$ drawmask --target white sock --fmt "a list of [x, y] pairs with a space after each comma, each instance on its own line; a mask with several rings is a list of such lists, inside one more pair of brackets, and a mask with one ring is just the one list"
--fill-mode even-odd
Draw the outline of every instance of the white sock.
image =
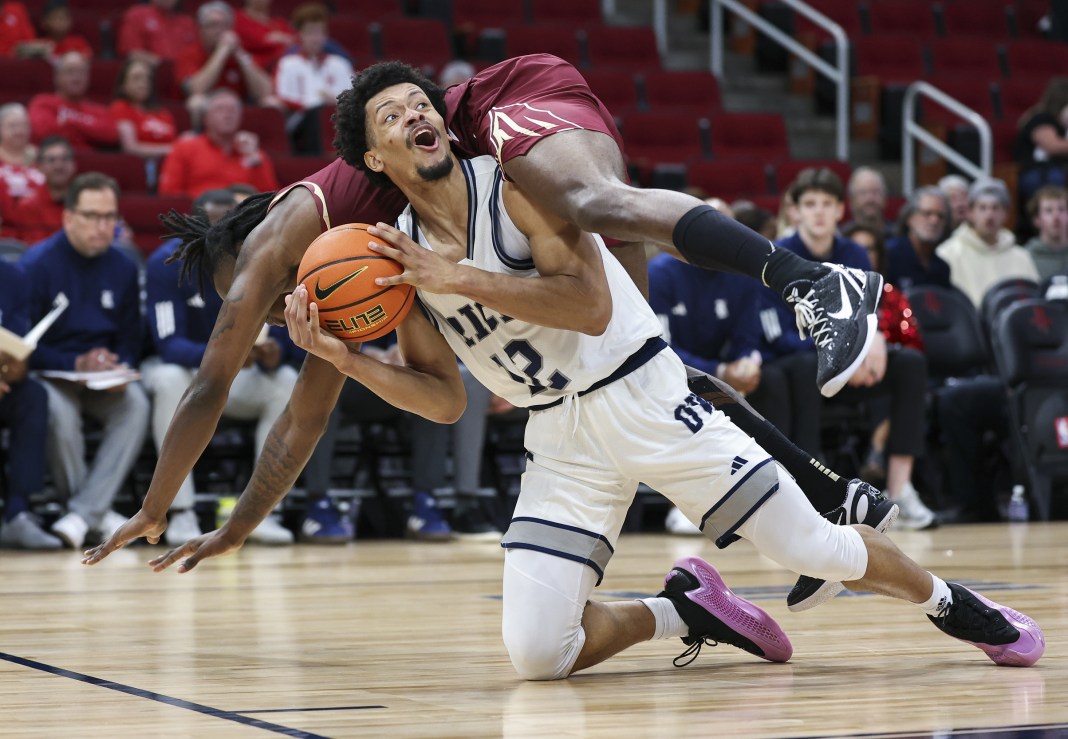
[[653, 613], [655, 621], [653, 640], [675, 637], [682, 637], [688, 635], [689, 628], [682, 619], [672, 602], [667, 598], [659, 597], [641, 599], [642, 603]]
[[951, 605], [953, 601], [953, 595], [947, 584], [935, 575], [928, 573], [932, 578], [933, 591], [931, 596], [927, 601], [917, 604], [922, 609], [930, 616], [936, 616]]

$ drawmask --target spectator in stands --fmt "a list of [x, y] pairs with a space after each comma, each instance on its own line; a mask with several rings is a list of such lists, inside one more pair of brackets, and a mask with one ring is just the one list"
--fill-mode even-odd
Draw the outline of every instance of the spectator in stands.
[[20, 2], [3, 2], [0, 6], [0, 56], [14, 56], [19, 46], [26, 42], [32, 42], [36, 40], [36, 34], [28, 12], [25, 5]]
[[[0, 351], [0, 427], [10, 430], [8, 454], [8, 472], [5, 488], [7, 493], [0, 536], [0, 546], [7, 548], [30, 549], [60, 549], [63, 542], [42, 530], [39, 519], [30, 511], [30, 496], [43, 489], [48, 435], [48, 399], [45, 389], [36, 381], [27, 377], [27, 362]], [[0, 327], [22, 337], [29, 329], [25, 279], [15, 266], [0, 260]]]
[[780, 201], [779, 211], [776, 220], [776, 238], [780, 239], [795, 235], [798, 222], [798, 214], [796, 204], [793, 202], [791, 194], [792, 182], [791, 186], [784, 192]]
[[[0, 199], [4, 204], [3, 221], [1, 233], [4, 237], [14, 238], [29, 244], [34, 244], [63, 228], [63, 214], [65, 197], [77, 170], [73, 149], [65, 138], [58, 136], [44, 138], [39, 147], [37, 158], [38, 168], [43, 177], [43, 182], [38, 182], [36, 177], [28, 173], [25, 180], [18, 180], [18, 187], [0, 194]], [[5, 179], [1, 185], [6, 187], [10, 182]]]
[[44, 176], [34, 165], [36, 161], [36, 149], [30, 142], [30, 127], [29, 120], [25, 107], [19, 103], [8, 103], [0, 106], [0, 186], [3, 192], [3, 198], [22, 198], [29, 194], [32, 187], [44, 185]]
[[1028, 214], [1038, 234], [1024, 245], [1032, 257], [1041, 280], [1045, 280], [1055, 274], [1068, 275], [1068, 190], [1058, 186], [1045, 186], [1038, 190], [1028, 203]]
[[[163, 244], [148, 258], [146, 281], [148, 320], [155, 353], [142, 363], [144, 385], [153, 397], [152, 426], [153, 439], [158, 449], [173, 415], [200, 362], [223, 301], [213, 287], [209, 276], [180, 283], [180, 263], [165, 263], [180, 242], [176, 239]], [[266, 335], [253, 349], [231, 388], [224, 417], [256, 421], [256, 455], [260, 453], [272, 425], [286, 405], [296, 383], [297, 371], [282, 362], [281, 346], [273, 337]], [[168, 546], [175, 546], [201, 534], [194, 506], [196, 492], [191, 474], [182, 484], [171, 506], [169, 525], [164, 537]], [[213, 224], [237, 204], [229, 190], [209, 190], [194, 202], [194, 211], [202, 211]], [[252, 541], [269, 544], [288, 544], [293, 542], [293, 535], [273, 517], [268, 517], [251, 534]]]
[[107, 107], [88, 101], [85, 96], [89, 85], [90, 64], [88, 59], [79, 53], [72, 52], [65, 55], [55, 63], [55, 93], [40, 93], [31, 99], [29, 107], [32, 135], [36, 142], [53, 135], [63, 135], [75, 149], [113, 147], [119, 143], [118, 129], [110, 111]]
[[197, 43], [197, 25], [191, 16], [176, 10], [179, 0], [150, 0], [146, 3], [132, 5], [124, 12], [118, 35], [117, 48], [119, 55], [138, 58], [155, 66], [162, 60], [176, 61], [185, 49], [192, 47]]
[[292, 22], [297, 32], [300, 45], [299, 52], [285, 55], [279, 60], [275, 76], [275, 92], [290, 112], [286, 126], [294, 145], [294, 150], [299, 153], [320, 154], [329, 149], [330, 142], [321, 142], [321, 116], [328, 116], [336, 106], [338, 94], [349, 87], [353, 72], [352, 64], [346, 57], [324, 51], [328, 33], [327, 25], [329, 17], [328, 9], [320, 3], [308, 3], [298, 7], [293, 13]]
[[234, 183], [249, 183], [260, 191], [277, 190], [278, 182], [272, 165], [266, 154], [259, 148], [258, 137], [249, 131], [240, 130], [243, 112], [241, 102], [233, 92], [227, 89], [220, 89], [209, 94], [204, 117], [204, 130], [202, 134], [180, 138], [174, 145], [162, 166], [158, 189], [161, 194], [187, 195], [195, 197], [208, 190], [225, 188]]
[[185, 48], [177, 60], [176, 74], [187, 97], [187, 105], [196, 126], [207, 104], [207, 94], [218, 88], [226, 88], [236, 93], [239, 100], [261, 105], [277, 105], [277, 99], [273, 97], [271, 79], [265, 71], [242, 46], [239, 38], [233, 29], [234, 21], [233, 8], [220, 0], [213, 0], [200, 6], [197, 12], [198, 40]]
[[94, 51], [88, 41], [82, 36], [71, 34], [72, 18], [66, 0], [49, 0], [42, 9], [38, 24], [43, 35], [35, 40], [21, 43], [17, 49], [17, 54], [22, 57], [41, 57], [52, 60], [57, 59], [68, 53], [74, 52], [90, 58], [94, 55]]
[[927, 186], [916, 189], [908, 199], [899, 217], [898, 236], [886, 242], [886, 259], [884, 275], [888, 282], [903, 290], [915, 285], [934, 285], [950, 287], [950, 267], [934, 251], [945, 240], [946, 228], [951, 213], [947, 196], [937, 187]]
[[766, 237], [770, 241], [774, 241], [777, 237], [775, 216], [769, 211], [748, 200], [736, 200], [731, 206], [735, 220]]
[[1018, 185], [1020, 203], [1027, 203], [1036, 191], [1044, 184], [1068, 186], [1068, 175], [1065, 170], [1068, 160], [1068, 82], [1067, 77], [1055, 77], [1049, 81], [1039, 102], [1023, 114], [1019, 121], [1019, 128], [1014, 147], [1014, 158], [1020, 166]]
[[966, 220], [968, 208], [968, 191], [970, 184], [967, 179], [959, 175], [947, 175], [938, 181], [937, 187], [948, 200], [950, 211], [950, 220], [946, 227], [946, 236]]
[[[935, 525], [935, 516], [922, 502], [911, 481], [914, 459], [924, 451], [923, 423], [927, 371], [926, 358], [914, 349], [889, 344], [882, 333], [877, 333], [868, 357], [833, 402], [856, 405], [886, 396], [890, 398], [890, 430], [887, 445], [887, 495], [901, 507], [900, 520], [903, 527], [922, 529]], [[802, 170], [793, 186], [791, 194], [798, 207], [800, 222], [795, 236], [777, 241], [776, 245], [809, 259], [869, 270], [872, 266], [863, 247], [838, 235], [837, 228], [844, 211], [842, 182], [832, 171], [823, 168]], [[813, 352], [811, 338], [798, 343], [790, 312], [779, 307], [777, 297], [764, 290], [766, 304], [760, 313], [765, 342], [764, 364], [771, 358], [797, 352]], [[811, 374], [807, 384], [800, 382], [800, 387], [811, 386]], [[821, 405], [817, 403], [815, 412], [818, 416]], [[882, 234], [882, 227], [872, 228]]]
[[117, 123], [122, 150], [126, 153], [148, 158], [165, 157], [170, 151], [178, 133], [172, 113], [158, 103], [155, 82], [155, 70], [149, 63], [132, 55], [126, 61], [120, 71], [116, 81], [115, 99], [111, 105], [111, 112]]
[[1017, 277], [1038, 281], [1039, 276], [1033, 260], [1027, 250], [1016, 244], [1014, 234], [1004, 227], [1010, 205], [1008, 190], [1002, 180], [991, 178], [983, 178], [973, 183], [969, 191], [968, 220], [954, 231], [951, 237], [937, 248], [936, 253], [949, 265], [952, 284], [966, 294], [978, 309], [981, 305], [983, 296], [991, 285], [1006, 278]]
[[882, 173], [871, 167], [861, 166], [854, 170], [848, 181], [848, 192], [849, 204], [852, 220], [847, 226], [856, 223], [879, 229], [884, 233], [890, 233], [891, 224], [887, 220], [886, 213], [888, 189]]
[[451, 61], [444, 65], [439, 74], [438, 84], [442, 89], [464, 82], [473, 77], [476, 72], [475, 68], [470, 62], [463, 60], [457, 59]]
[[[113, 179], [96, 172], [79, 175], [72, 183], [64, 201], [63, 229], [29, 252], [21, 260], [29, 291], [30, 320], [38, 321], [50, 310], [59, 293], [65, 294], [71, 303], [46, 333], [31, 356], [32, 369], [88, 372], [138, 366], [143, 333], [137, 265], [111, 245], [119, 217], [118, 186]], [[92, 390], [82, 383], [49, 378], [44, 383], [49, 397], [52, 470], [57, 487], [69, 496], [68, 513], [53, 524], [52, 529], [69, 547], [80, 549], [91, 531], [107, 538], [126, 520], [110, 507], [143, 446], [149, 414], [149, 401], [137, 381], [104, 390]], [[91, 466], [86, 466], [82, 414], [87, 413], [102, 426], [102, 440]]]
[[[924, 347], [919, 325], [912, 311], [910, 301], [888, 278], [884, 283], [883, 292], [878, 311], [879, 329], [888, 344], [911, 348], [922, 353]], [[863, 479], [881, 485], [885, 482], [886, 468], [885, 451], [890, 428], [888, 398], [882, 398], [873, 404], [874, 427], [869, 446], [869, 450], [860, 474]], [[886, 277], [888, 261], [887, 248], [882, 234], [866, 226], [856, 224], [843, 230], [842, 236], [860, 245], [867, 251], [873, 269]]]
[[297, 41], [297, 34], [284, 17], [271, 15], [271, 0], [244, 0], [243, 7], [236, 12], [234, 22], [234, 30], [240, 40], [241, 45], [262, 69], [271, 71], [288, 48]]

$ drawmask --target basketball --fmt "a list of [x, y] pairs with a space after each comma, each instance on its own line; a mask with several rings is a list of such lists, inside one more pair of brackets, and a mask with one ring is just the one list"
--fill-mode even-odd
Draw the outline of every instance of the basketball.
[[407, 314], [414, 300], [415, 291], [411, 285], [405, 284], [383, 287], [375, 283], [375, 278], [396, 276], [403, 272], [402, 264], [368, 249], [371, 238], [367, 231], [368, 225], [356, 223], [337, 226], [323, 233], [311, 243], [298, 268], [298, 284], [304, 284], [309, 294], [309, 302], [318, 305], [320, 327], [344, 341], [362, 342], [378, 338], [392, 331]]

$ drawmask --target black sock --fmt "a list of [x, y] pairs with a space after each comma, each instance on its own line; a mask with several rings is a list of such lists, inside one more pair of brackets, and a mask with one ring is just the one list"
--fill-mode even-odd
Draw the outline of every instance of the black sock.
[[774, 253], [769, 256], [763, 278], [764, 282], [778, 294], [783, 296], [788, 285], [797, 280], [816, 280], [828, 269], [820, 263], [801, 257], [785, 249], [777, 249]]
[[678, 222], [673, 231], [673, 244], [690, 263], [707, 269], [740, 273], [760, 279], [769, 255], [776, 250], [767, 239], [708, 205], [700, 205], [687, 212]]
[[818, 264], [782, 249], [777, 249], [764, 237], [708, 205], [702, 205], [693, 208], [680, 219], [673, 230], [673, 244], [690, 263], [707, 269], [740, 273], [760, 280], [781, 294], [789, 283], [799, 279], [812, 279], [824, 270]]
[[690, 390], [711, 402], [729, 418], [737, 427], [750, 436], [794, 477], [801, 489], [817, 511], [824, 513], [840, 506], [845, 499], [847, 492], [848, 480], [831, 471], [789, 440], [778, 428], [764, 418], [739, 395], [722, 381], [688, 367]]

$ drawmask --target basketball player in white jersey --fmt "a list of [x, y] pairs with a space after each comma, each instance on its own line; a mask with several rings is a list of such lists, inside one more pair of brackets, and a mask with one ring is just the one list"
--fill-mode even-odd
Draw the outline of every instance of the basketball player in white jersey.
[[[512, 523], [505, 536], [504, 639], [516, 671], [526, 679], [557, 679], [598, 663], [636, 642], [679, 636], [696, 651], [704, 641], [725, 641], [770, 660], [783, 661], [793, 653], [787, 638], [766, 613], [730, 592], [712, 567], [694, 556], [675, 563], [659, 596], [636, 601], [603, 603], [588, 600], [609, 561], [638, 480], [666, 495], [721, 545], [734, 535], [749, 539], [761, 553], [794, 571], [915, 602], [941, 631], [981, 648], [996, 664], [1031, 665], [1043, 654], [1045, 637], [1032, 619], [924, 571], [881, 534], [867, 526], [836, 526], [817, 514], [795, 483], [755, 442], [687, 388], [684, 365], [660, 339], [656, 317], [600, 240], [553, 216], [502, 179], [494, 161], [485, 157], [461, 165], [452, 154], [440, 113], [433, 108], [411, 68], [388, 64], [371, 67], [358, 77], [346, 104], [359, 105], [366, 115], [364, 135], [353, 137], [368, 174], [392, 181], [412, 203], [395, 228], [381, 224], [371, 232], [383, 243], [375, 250], [404, 264], [404, 274], [378, 284], [410, 283], [419, 289], [420, 304], [397, 329], [405, 365], [383, 365], [318, 330], [318, 312], [301, 286], [288, 298], [285, 318], [296, 343], [400, 407], [444, 423], [456, 419], [466, 404], [453, 353], [481, 380], [515, 404], [532, 409], [525, 440], [529, 461]], [[238, 547], [222, 529], [172, 551], [151, 563], [159, 570], [181, 560], [180, 571]]]
[[[718, 543], [735, 534], [751, 540], [761, 553], [795, 571], [918, 603], [943, 632], [977, 645], [998, 664], [1030, 665], [1040, 657], [1045, 644], [1040, 628], [1029, 618], [925, 572], [871, 527], [835, 526], [817, 514], [792, 479], [755, 442], [688, 390], [684, 365], [663, 342], [655, 315], [599, 238], [582, 232], [539, 207], [504, 179], [494, 159], [483, 157], [461, 163], [451, 152], [444, 124], [421, 88], [389, 69], [370, 69], [355, 82], [352, 93], [366, 111], [363, 163], [369, 173], [386, 176], [411, 202], [394, 229], [381, 223], [372, 233], [384, 243], [375, 249], [405, 265], [402, 276], [378, 279], [380, 285], [407, 283], [419, 288], [420, 310], [413, 310], [398, 332], [407, 367], [387, 366], [349, 351], [341, 341], [318, 331], [317, 312], [300, 286], [289, 299], [286, 320], [297, 343], [400, 406], [444, 420], [457, 416], [465, 401], [454, 377], [441, 373], [454, 352], [481, 381], [511, 402], [531, 410], [525, 438], [528, 462], [512, 524], [505, 536], [504, 638], [514, 665], [525, 679], [559, 679], [645, 639], [678, 636], [698, 645], [707, 637], [709, 616], [755, 646], [765, 659], [788, 659], [791, 649], [781, 632], [745, 628], [747, 620], [729, 608], [695, 607], [727, 591], [711, 566], [694, 557], [677, 562], [658, 598], [601, 604], [588, 599], [609, 561], [638, 480], [665, 494]], [[753, 615], [755, 607], [734, 596], [731, 603]], [[762, 627], [775, 623], [759, 611]]]

